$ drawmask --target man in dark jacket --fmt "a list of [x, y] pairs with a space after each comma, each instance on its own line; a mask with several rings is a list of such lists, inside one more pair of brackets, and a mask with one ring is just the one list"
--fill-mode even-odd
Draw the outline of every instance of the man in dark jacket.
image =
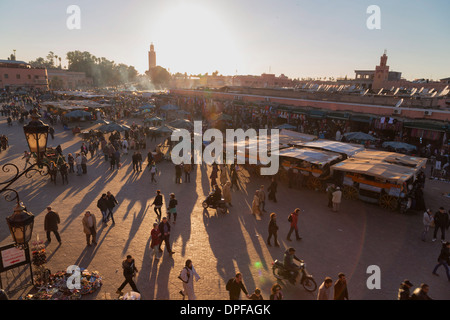
[[411, 298], [410, 290], [413, 286], [413, 285], [409, 280], [405, 279], [402, 283], [399, 289], [398, 294], [398, 300], [410, 300]]
[[339, 272], [338, 276], [338, 280], [335, 282], [334, 287], [334, 300], [349, 300], [348, 296], [348, 292], [346, 279], [345, 274]]
[[291, 276], [289, 279], [290, 282], [294, 284], [296, 283], [296, 280], [299, 273], [299, 266], [294, 263], [294, 259], [300, 262], [304, 261], [295, 256], [295, 249], [291, 247], [285, 251], [283, 264], [286, 271], [290, 271]]
[[242, 281], [242, 275], [241, 273], [237, 273], [234, 278], [231, 279], [227, 282], [226, 286], [226, 290], [229, 291], [230, 300], [239, 300], [241, 289], [246, 295], [249, 299], [249, 295]]
[[107, 222], [111, 218], [113, 224], [115, 224], [115, 222], [113, 216], [113, 208], [117, 205], [119, 204], [114, 196], [115, 195], [112, 195], [110, 191], [109, 192], [108, 190], [106, 200], [107, 198], [107, 209], [108, 207]]
[[46, 231], [47, 239], [48, 244], [52, 243], [51, 242], [50, 232], [53, 232], [59, 244], [62, 244], [60, 236], [58, 230], [58, 224], [60, 223], [60, 219], [59, 214], [53, 211], [51, 207], [47, 207], [47, 213], [45, 217], [44, 224], [44, 230]]
[[442, 206], [438, 209], [440, 210], [435, 213], [434, 219], [435, 225], [434, 235], [432, 241], [436, 241], [437, 233], [440, 228], [441, 230], [441, 240], [445, 242], [445, 231], [449, 226], [449, 218], [448, 214]]
[[108, 207], [107, 194], [102, 194], [101, 198], [97, 201], [97, 206], [100, 210], [102, 215], [102, 221], [105, 225], [107, 222], [107, 213]]
[[124, 282], [121, 285], [116, 292], [118, 294], [123, 295], [122, 289], [129, 283], [131, 287], [134, 292], [140, 293], [137, 288], [135, 283], [133, 280], [134, 275], [138, 272], [138, 270], [135, 265], [135, 261], [132, 257], [131, 255], [128, 255], [126, 259], [122, 262], [123, 274], [125, 278]]
[[442, 244], [442, 246], [439, 257], [438, 258], [438, 263], [435, 267], [432, 273], [432, 274], [437, 276], [438, 275], [436, 272], [438, 268], [442, 265], [443, 265], [446, 270], [448, 281], [450, 281], [450, 270], [449, 266], [450, 262], [450, 242], [446, 242]]
[[161, 208], [163, 204], [163, 198], [160, 190], [157, 190], [157, 194], [152, 204], [152, 207], [154, 204], [154, 210], [157, 216], [158, 220], [161, 220]]
[[159, 229], [161, 233], [161, 242], [159, 245], [159, 252], [163, 252], [163, 250], [161, 248], [162, 242], [164, 242], [168, 252], [169, 252], [170, 255], [174, 254], [175, 252], [172, 251], [170, 244], [170, 231], [171, 227], [166, 217], [164, 217], [159, 225]]
[[415, 289], [411, 297], [411, 300], [433, 300], [432, 298], [428, 296], [429, 288], [430, 287], [426, 284], [421, 284], [419, 288]]

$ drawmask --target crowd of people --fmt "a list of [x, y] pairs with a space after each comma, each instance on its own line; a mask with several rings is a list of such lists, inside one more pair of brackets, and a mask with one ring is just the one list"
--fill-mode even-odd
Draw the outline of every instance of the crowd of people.
[[[157, 170], [153, 153], [150, 149], [146, 155], [140, 152], [147, 152], [147, 139], [151, 136], [144, 126], [133, 124], [123, 135], [118, 132], [112, 133], [107, 139], [105, 134], [91, 134], [89, 138], [81, 143], [80, 152], [67, 154], [67, 165], [59, 169], [64, 181], [68, 182], [68, 173], [73, 173], [78, 176], [87, 175], [88, 154], [93, 160], [96, 156], [108, 162], [111, 171], [121, 168], [123, 158], [131, 154], [133, 172], [142, 172], [143, 162], [147, 161], [152, 183], [157, 183], [155, 178]], [[162, 247], [163, 243], [170, 256], [174, 254], [170, 240], [171, 226], [177, 222], [177, 211], [178, 201], [174, 193], [170, 194], [167, 211], [167, 216], [163, 216], [161, 209], [164, 205], [161, 190], [157, 190], [152, 203], [156, 217], [151, 233], [151, 244], [152, 254], [157, 258], [163, 252]], [[239, 174], [241, 167], [236, 164], [229, 166], [212, 164], [209, 177], [211, 189], [217, 194], [219, 199], [223, 197], [228, 206], [232, 207], [232, 192], [233, 188], [239, 191]], [[445, 241], [445, 230], [449, 228], [449, 216], [443, 207], [433, 215], [430, 209], [425, 211], [423, 220], [424, 228], [421, 240], [425, 241], [431, 225], [435, 227], [432, 241], [436, 241], [438, 231], [441, 231], [442, 250], [438, 259], [438, 263], [432, 273], [436, 275], [440, 266], [445, 267], [450, 282], [448, 249], [450, 244]], [[317, 300], [349, 300], [346, 276], [340, 272], [335, 284], [329, 276], [325, 278], [318, 289]], [[277, 178], [272, 178], [268, 189], [264, 184], [251, 195], [251, 213], [258, 217], [266, 213], [266, 200], [277, 202]], [[250, 294], [243, 284], [242, 274], [238, 273], [226, 285], [231, 300], [239, 299], [241, 290], [250, 300], [264, 300], [260, 287]], [[183, 297], [192, 300], [196, 299], [193, 284], [194, 279], [198, 281], [200, 277], [195, 270], [191, 260], [187, 260], [185, 267], [180, 274], [183, 287], [180, 293]], [[108, 191], [98, 199], [97, 206], [100, 211], [102, 224], [106, 226], [110, 220], [115, 225], [114, 208], [119, 205], [118, 200]], [[135, 292], [139, 293], [133, 278], [138, 271], [134, 258], [129, 254], [126, 259], [122, 262], [124, 281], [117, 290], [117, 294], [123, 294], [122, 290], [128, 283]], [[94, 212], [86, 211], [81, 222], [88, 246], [97, 244], [97, 222]], [[50, 235], [52, 231], [58, 242], [62, 244], [61, 237], [58, 232], [59, 215], [49, 206], [45, 221], [45, 228], [48, 243], [52, 242]], [[417, 299], [428, 298], [429, 285], [423, 284], [411, 295], [408, 291], [413, 285], [406, 279], [402, 284], [399, 293], [399, 298]], [[111, 111], [107, 111], [107, 116], [113, 118], [128, 117], [140, 102], [125, 99]], [[299, 233], [299, 215], [302, 211], [299, 207], [289, 214], [289, 231], [286, 236], [286, 241], [292, 241], [291, 237], [294, 233], [296, 240], [303, 240]], [[184, 163], [175, 166], [175, 184], [191, 183], [192, 164]], [[277, 213], [271, 212], [268, 228], [267, 246], [272, 246], [272, 239], [275, 247], [279, 247], [278, 236]], [[327, 191], [330, 209], [338, 213], [342, 194], [340, 187], [333, 186]], [[238, 124], [247, 126], [255, 121], [246, 113], [241, 111], [233, 115]], [[279, 284], [274, 284], [271, 290], [270, 300], [280, 300], [284, 297]], [[14, 99], [17, 106], [3, 106], [2, 115], [10, 117], [8, 112], [21, 113], [19, 100]], [[293, 247], [285, 251], [285, 265], [294, 271], [296, 270], [290, 257]], [[26, 104], [35, 106], [35, 99], [23, 100], [23, 108]], [[25, 168], [30, 160], [30, 155], [25, 153]], [[267, 124], [259, 120], [258, 127]], [[62, 121], [56, 117], [54, 125]], [[3, 148], [3, 135], [0, 141]], [[18, 120], [17, 115], [11, 119]], [[334, 287], [334, 294], [330, 293]]]

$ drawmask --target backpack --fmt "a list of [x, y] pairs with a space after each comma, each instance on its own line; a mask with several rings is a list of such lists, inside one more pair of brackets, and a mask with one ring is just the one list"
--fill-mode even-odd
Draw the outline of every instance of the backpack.
[[292, 215], [291, 213], [288, 217], [288, 222], [292, 222], [292, 218], [293, 220]]

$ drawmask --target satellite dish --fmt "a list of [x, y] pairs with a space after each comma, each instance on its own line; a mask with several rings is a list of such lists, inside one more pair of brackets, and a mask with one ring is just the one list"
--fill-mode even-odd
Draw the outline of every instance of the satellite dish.
[[399, 100], [395, 106], [395, 108], [397, 108], [401, 106], [404, 100], [402, 99], [400, 100]]
[[397, 95], [398, 91], [399, 93], [400, 88], [397, 88], [393, 94], [394, 96]]
[[423, 92], [424, 88], [423, 86], [417, 93], [420, 94]]
[[381, 88], [377, 95], [380, 95], [383, 91], [385, 89]]
[[362, 96], [364, 96], [368, 93], [369, 89], [366, 89], [362, 94]]
[[417, 88], [413, 88], [410, 94], [412, 96], [417, 92]]
[[435, 93], [434, 91], [431, 95], [431, 98], [435, 97], [437, 94], [436, 90]]

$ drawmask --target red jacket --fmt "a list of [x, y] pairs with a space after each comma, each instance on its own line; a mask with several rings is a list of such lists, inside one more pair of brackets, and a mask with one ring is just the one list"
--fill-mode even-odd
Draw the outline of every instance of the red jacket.
[[292, 214], [291, 212], [292, 219], [291, 223], [291, 227], [293, 227], [297, 228], [298, 218], [298, 213], [293, 212]]

